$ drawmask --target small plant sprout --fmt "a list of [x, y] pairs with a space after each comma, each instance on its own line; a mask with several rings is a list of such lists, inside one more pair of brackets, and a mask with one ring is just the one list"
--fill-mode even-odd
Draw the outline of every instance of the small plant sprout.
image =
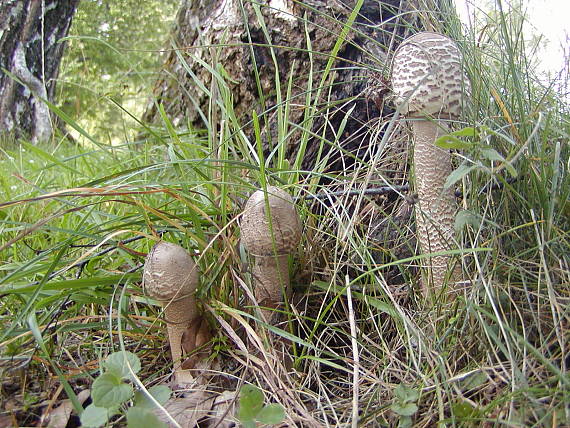
[[[119, 413], [126, 413], [127, 427], [156, 428], [167, 428], [166, 424], [160, 421], [153, 412], [157, 405], [164, 405], [170, 397], [171, 391], [166, 385], [155, 385], [145, 390], [135, 390], [132, 384], [142, 385], [135, 375], [141, 370], [141, 362], [135, 354], [127, 351], [121, 351], [110, 354], [101, 365], [102, 372], [94, 381], [91, 388], [92, 403], [87, 406], [80, 417], [82, 427], [93, 427], [108, 426], [111, 418]], [[129, 401], [134, 402], [127, 410], [126, 406]]]
[[[403, 115], [411, 119], [413, 131], [415, 183], [419, 199], [416, 209], [416, 223], [421, 252], [427, 254], [446, 251], [453, 248], [454, 229], [454, 219], [456, 208], [453, 189], [445, 187], [445, 182], [451, 171], [450, 151], [439, 148], [433, 143], [441, 136], [447, 134], [448, 130], [445, 120], [460, 118], [464, 95], [469, 89], [469, 83], [462, 69], [462, 56], [456, 44], [446, 36], [430, 32], [421, 32], [403, 41], [394, 55], [392, 69], [392, 85], [396, 106]], [[424, 296], [441, 290], [448, 275], [450, 255], [439, 255], [427, 258], [425, 269], [428, 279], [422, 281]], [[457, 281], [460, 273], [458, 267], [449, 275], [450, 283]]]
[[264, 397], [263, 393], [257, 386], [246, 384], [241, 388], [239, 396], [239, 408], [237, 416], [239, 420], [244, 428], [254, 428], [258, 426], [258, 423], [270, 425], [271, 426], [282, 423], [285, 418], [285, 412], [282, 406], [276, 403], [264, 405]]
[[[268, 186], [266, 192], [259, 190], [252, 194], [245, 206], [241, 221], [241, 239], [244, 247], [254, 259], [253, 274], [255, 287], [254, 294], [259, 305], [263, 307], [274, 308], [280, 305], [283, 301], [283, 295], [289, 295], [288, 254], [296, 248], [300, 240], [301, 232], [300, 220], [291, 197], [286, 191], [274, 186]], [[270, 321], [271, 313], [264, 312]]]
[[156, 244], [149, 253], [145, 262], [143, 277], [144, 289], [147, 295], [159, 301], [164, 306], [164, 313], [167, 325], [171, 353], [177, 380], [180, 381], [193, 379], [188, 373], [182, 373], [182, 369], [191, 368], [187, 363], [182, 361], [183, 352], [192, 352], [194, 348], [204, 345], [204, 329], [200, 327], [203, 323], [199, 314], [194, 294], [198, 283], [198, 269], [187, 251], [178, 245], [162, 241]]

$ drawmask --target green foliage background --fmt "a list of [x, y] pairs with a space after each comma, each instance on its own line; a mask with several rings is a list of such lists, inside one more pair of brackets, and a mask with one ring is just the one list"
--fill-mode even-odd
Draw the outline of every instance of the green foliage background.
[[137, 118], [150, 100], [151, 87], [155, 80], [154, 75], [159, 69], [163, 59], [162, 50], [166, 45], [166, 39], [172, 27], [179, 1], [175, 0], [152, 0], [148, 1], [128, 0], [82, 0], [79, 6], [70, 29], [68, 44], [61, 68], [58, 99], [61, 108], [100, 142], [114, 142], [130, 140], [138, 129], [135, 122], [116, 105], [122, 106]]

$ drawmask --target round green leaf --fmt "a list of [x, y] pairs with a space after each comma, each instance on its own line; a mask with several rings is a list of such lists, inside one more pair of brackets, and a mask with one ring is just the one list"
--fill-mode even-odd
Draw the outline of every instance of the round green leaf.
[[272, 425], [281, 423], [285, 417], [285, 413], [283, 407], [279, 404], [269, 404], [262, 408], [257, 415], [256, 420], [261, 423]]
[[413, 426], [412, 419], [411, 417], [407, 416], [400, 416], [398, 424], [398, 428], [410, 428]]
[[453, 413], [456, 418], [471, 418], [477, 415], [476, 409], [470, 404], [466, 402], [457, 402], [452, 405], [452, 409]]
[[399, 415], [404, 416], [410, 416], [414, 415], [417, 411], [418, 410], [418, 406], [414, 403], [393, 403], [390, 409]]
[[127, 412], [127, 427], [134, 428], [167, 428], [167, 426], [164, 422], [160, 421], [156, 415], [151, 411], [147, 409], [141, 408], [136, 406], [130, 408]]
[[263, 403], [264, 397], [262, 391], [258, 387], [251, 385], [244, 385], [240, 391], [239, 410], [238, 417], [240, 421], [255, 420], [257, 415], [263, 407]]
[[395, 396], [400, 400], [398, 401], [407, 402], [413, 402], [417, 401], [419, 397], [419, 393], [415, 390], [403, 384], [399, 384], [394, 391]]
[[461, 232], [466, 225], [471, 225], [476, 231], [480, 227], [481, 223], [481, 216], [471, 211], [467, 210], [461, 210], [457, 212], [455, 217], [454, 228], [457, 233]]
[[121, 378], [112, 373], [104, 373], [95, 380], [92, 386], [92, 398], [95, 405], [99, 407], [112, 408], [130, 399], [133, 393], [133, 389], [131, 385], [123, 382]]
[[89, 406], [85, 408], [81, 415], [80, 420], [83, 427], [94, 427], [94, 428], [102, 426], [106, 424], [108, 420], [111, 415], [109, 409], [104, 408], [95, 406], [94, 404], [90, 404]]
[[[156, 385], [148, 389], [148, 393], [157, 401], [162, 405], [163, 405], [167, 402], [171, 395], [171, 389], [165, 385]], [[155, 405], [149, 398], [146, 393], [138, 389], [135, 393], [135, 403], [137, 407], [151, 409], [155, 407]]]
[[135, 354], [128, 351], [121, 351], [110, 354], [103, 363], [103, 366], [106, 370], [111, 371], [123, 378], [133, 378], [129, 366], [134, 374], [138, 373], [141, 369], [141, 364], [139, 358]]

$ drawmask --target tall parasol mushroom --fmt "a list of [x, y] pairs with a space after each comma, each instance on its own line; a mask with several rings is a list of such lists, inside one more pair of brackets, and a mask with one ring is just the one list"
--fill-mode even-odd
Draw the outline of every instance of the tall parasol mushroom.
[[[446, 120], [460, 118], [464, 97], [469, 88], [469, 82], [462, 69], [462, 56], [455, 42], [443, 35], [431, 32], [421, 32], [403, 41], [394, 55], [392, 67], [392, 86], [396, 105], [402, 115], [411, 119], [414, 139], [414, 156], [415, 184], [419, 199], [416, 209], [416, 223], [419, 243], [422, 254], [427, 254], [449, 250], [454, 248], [453, 224], [456, 207], [453, 190], [444, 188], [445, 181], [451, 172], [450, 152], [435, 146], [434, 141], [448, 131]], [[449, 271], [451, 257], [447, 255], [427, 257], [424, 271], [428, 274], [422, 282], [424, 295], [439, 291], [445, 284], [447, 277], [450, 281], [457, 281], [460, 273], [458, 266]]]

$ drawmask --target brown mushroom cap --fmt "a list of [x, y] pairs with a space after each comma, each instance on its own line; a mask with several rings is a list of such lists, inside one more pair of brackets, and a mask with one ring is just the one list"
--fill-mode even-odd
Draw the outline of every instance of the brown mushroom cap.
[[395, 96], [394, 101], [399, 108], [401, 113], [409, 117], [425, 117], [456, 118], [460, 116], [462, 105], [462, 101], [469, 90], [469, 83], [462, 69], [462, 55], [454, 41], [443, 35], [431, 32], [421, 32], [410, 37], [401, 44], [394, 54], [392, 68], [392, 88]]
[[291, 196], [285, 191], [275, 186], [267, 186], [267, 194], [270, 216], [266, 216], [266, 204], [263, 190], [259, 190], [252, 194], [245, 205], [244, 212], [241, 222], [241, 237], [244, 248], [254, 256], [270, 256], [287, 254], [294, 250], [300, 241], [301, 231], [301, 224]]
[[198, 271], [194, 262], [186, 250], [175, 244], [167, 242], [161, 241], [154, 246], [149, 253], [145, 262], [143, 277], [143, 284], [145, 292], [150, 296], [162, 302], [181, 299], [193, 294], [198, 284]]

